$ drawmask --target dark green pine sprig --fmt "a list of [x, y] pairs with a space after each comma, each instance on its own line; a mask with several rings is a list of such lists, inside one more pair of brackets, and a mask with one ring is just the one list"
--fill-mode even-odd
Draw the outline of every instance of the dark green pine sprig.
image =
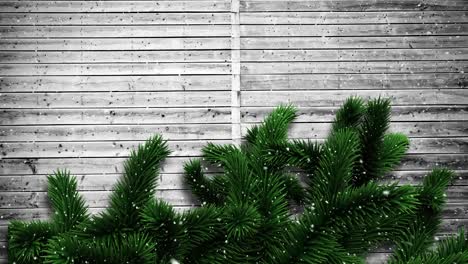
[[[63, 170], [49, 177], [48, 193], [54, 213], [50, 221], [11, 222], [9, 228], [9, 258], [11, 262], [64, 264], [79, 263], [205, 263], [209, 264], [250, 263], [280, 264], [299, 263], [363, 263], [367, 252], [385, 243], [396, 245], [389, 264], [417, 263], [468, 263], [468, 245], [463, 229], [455, 236], [444, 239], [433, 250], [434, 238], [440, 225], [446, 190], [454, 175], [449, 169], [437, 168], [426, 176], [421, 186], [401, 185], [397, 183], [381, 183], [384, 176], [399, 164], [409, 145], [407, 137], [399, 133], [388, 133], [391, 112], [389, 100], [380, 98], [366, 101], [353, 96], [338, 110], [329, 134], [322, 143], [304, 139], [288, 139], [288, 128], [297, 116], [297, 109], [289, 105], [277, 107], [261, 124], [252, 127], [247, 131], [244, 142], [239, 146], [230, 144], [220, 145], [209, 143], [202, 150], [202, 158], [189, 160], [184, 166], [186, 183], [203, 205], [191, 210], [180, 212], [166, 202], [154, 198], [160, 165], [170, 152], [165, 141], [159, 136], [153, 137], [133, 151], [124, 165], [124, 173], [111, 194], [109, 208], [97, 216], [89, 217], [83, 198], [78, 194], [76, 179]], [[221, 168], [216, 175], [206, 174], [202, 168], [210, 164]], [[304, 211], [298, 215], [293, 211]], [[306, 176], [300, 179], [297, 174]]]

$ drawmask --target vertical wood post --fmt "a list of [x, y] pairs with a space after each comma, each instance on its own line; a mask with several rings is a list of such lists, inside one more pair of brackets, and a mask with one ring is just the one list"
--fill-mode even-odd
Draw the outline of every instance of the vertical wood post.
[[240, 25], [239, 0], [231, 0], [231, 61], [232, 65], [231, 82], [231, 112], [232, 134], [232, 139], [233, 143], [239, 145], [241, 141], [241, 133], [240, 110], [240, 98], [241, 94], [240, 87]]

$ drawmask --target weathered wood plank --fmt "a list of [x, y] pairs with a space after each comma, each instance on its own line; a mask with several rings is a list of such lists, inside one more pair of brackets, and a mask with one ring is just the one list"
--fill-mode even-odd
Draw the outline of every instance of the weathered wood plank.
[[[0, 190], [5, 191], [21, 191], [28, 192], [47, 191], [47, 175], [4, 175], [0, 177]], [[114, 189], [114, 185], [121, 176], [119, 173], [112, 173], [108, 174], [76, 174], [78, 185], [78, 190], [87, 191], [108, 191]], [[416, 185], [421, 185], [424, 178], [431, 171], [395, 171], [390, 173], [383, 178], [382, 182], [389, 183], [394, 183]], [[159, 177], [157, 189], [161, 190], [176, 189], [188, 189], [182, 173], [173, 174], [167, 173], [161, 173]], [[464, 206], [458, 204], [455, 209], [452, 208], [450, 214], [447, 210], [446, 216], [450, 216], [453, 218], [468, 218], [468, 204], [464, 202]], [[468, 182], [468, 170], [455, 170], [456, 176], [451, 184], [454, 186], [466, 186]]]
[[[384, 25], [376, 24], [363, 26], [361, 25], [241, 25], [240, 28], [242, 36], [251, 37], [259, 37], [264, 36], [268, 37], [275, 36], [337, 36], [388, 36], [392, 35], [401, 36], [409, 36], [414, 35], [418, 36], [433, 35], [466, 35], [468, 32], [468, 25], [464, 24], [391, 24]], [[0, 32], [9, 37], [22, 37], [23, 32], [14, 27], [7, 29], [0, 27]], [[47, 30], [38, 27], [38, 30]], [[28, 29], [24, 31], [31, 33]], [[32, 36], [39, 36], [35, 34]]]
[[[413, 60], [468, 60], [468, 48], [459, 48], [455, 49], [393, 49], [389, 50], [375, 49], [341, 50], [241, 50], [242, 62], [248, 62], [289, 61], [391, 61], [396, 60], [400, 61]], [[5, 53], [0, 53], [0, 57], [6, 57]], [[32, 62], [33, 58], [27, 61]], [[29, 56], [33, 57], [34, 53]], [[17, 57], [21, 57], [22, 53]]]
[[[161, 124], [184, 123], [230, 123], [230, 110], [224, 107], [206, 108], [146, 108], [81, 109], [6, 109], [0, 110], [0, 125], [28, 125], [33, 124], [38, 125], [55, 124], [53, 125], [100, 124], [130, 124], [137, 120], [139, 124]], [[435, 120], [444, 121], [468, 121], [468, 106], [394, 106], [392, 110], [392, 121], [431, 121]], [[335, 114], [338, 107], [298, 107], [296, 122], [330, 122], [334, 120]], [[273, 109], [273, 107], [266, 107], [254, 108], [246, 107], [241, 109], [241, 121], [247, 123], [262, 121]]]
[[[230, 106], [230, 94], [224, 91], [212, 91], [208, 94], [201, 92], [170, 92], [142, 92], [76, 93], [5, 93], [0, 95], [0, 105], [4, 108], [80, 108], [101, 107], [105, 108], [124, 107], [139, 107], [143, 104], [148, 107], [199, 107]], [[341, 105], [344, 100], [350, 96], [361, 96], [366, 99], [379, 96], [391, 98], [393, 105], [425, 105], [456, 104], [467, 105], [468, 92], [462, 89], [444, 89], [442, 90], [357, 90], [287, 91], [269, 91], [266, 99], [264, 91], [243, 91], [241, 100], [244, 106], [251, 107], [274, 106], [284, 103], [291, 103], [299, 107], [328, 106]]]
[[[30, 208], [41, 208], [50, 206], [46, 192], [4, 192], [0, 194], [0, 205], [5, 209], [9, 208], [13, 209]], [[156, 197], [167, 201], [169, 204], [179, 206], [187, 206], [200, 204], [190, 190], [156, 190]], [[103, 208], [108, 207], [110, 191], [80, 191], [81, 194], [90, 208]], [[458, 226], [468, 223], [468, 219], [451, 219], [445, 221], [445, 225], [442, 225], [440, 231], [444, 233], [449, 233], [457, 229]], [[467, 197], [466, 188], [456, 187], [449, 187], [447, 191], [447, 201], [449, 202], [456, 201], [463, 191], [465, 191], [462, 196]]]
[[[143, 38], [154, 37], [202, 37], [213, 36], [225, 37], [230, 36], [231, 25], [149, 25], [139, 26], [129, 25], [127, 26], [0, 26], [0, 34], [5, 38], [92, 38], [97, 37], [126, 38], [145, 37]], [[457, 32], [461, 35], [464, 29], [461, 27], [447, 26], [436, 30], [440, 35], [444, 32]]]
[[83, 75], [145, 75], [196, 74], [231, 74], [231, 63], [134, 63], [132, 64], [68, 64], [64, 65], [58, 64], [0, 64], [0, 75], [9, 76], [26, 76], [49, 75], [64, 75], [68, 76]]
[[308, 91], [269, 91], [266, 97], [264, 91], [243, 91], [241, 99], [243, 106], [251, 107], [274, 106], [286, 103], [291, 103], [299, 107], [326, 106], [330, 106], [341, 105], [344, 100], [351, 96], [360, 96], [366, 99], [378, 97], [387, 97], [391, 99], [393, 105], [404, 105], [455, 104], [460, 104], [464, 105], [468, 103], [468, 92], [462, 89], [445, 89], [441, 90], [354, 90], [334, 91], [336, 90]]
[[[3, 63], [133, 63], [138, 62], [142, 63], [161, 62], [225, 62], [230, 61], [230, 52], [221, 50], [211, 51], [206, 51], [201, 51], [52, 51], [42, 52], [28, 51], [16, 52], [6, 51], [0, 52], [0, 58]], [[468, 48], [444, 49], [398, 49], [384, 50], [380, 49], [336, 50], [242, 50], [240, 54], [244, 62], [267, 61], [365, 61], [414, 60], [468, 60]]]
[[[0, 196], [0, 204], [2, 208], [41, 208], [50, 206], [46, 192], [3, 192]], [[200, 204], [193, 195], [190, 190], [156, 190], [156, 197], [165, 201], [172, 205], [183, 206], [194, 204]], [[88, 206], [89, 207], [96, 207], [98, 208], [107, 207], [109, 203], [109, 199], [110, 191], [80, 191]]]
[[[428, 11], [394, 12], [332, 12], [244, 12], [240, 14], [240, 20], [241, 24], [377, 24], [400, 23], [438, 23], [462, 23], [466, 22], [467, 16], [467, 11]], [[156, 13], [149, 13], [4, 13], [0, 18], [0, 25], [106, 25], [129, 25], [140, 24], [144, 25], [171, 24], [230, 24], [230, 15], [225, 13]]]
[[[117, 173], [122, 172], [122, 165], [125, 159], [120, 157], [102, 157], [100, 158], [66, 158], [56, 159], [52, 158], [10, 159], [4, 159], [0, 160], [0, 175], [8, 175], [41, 174], [47, 174], [58, 168], [66, 168], [76, 174]], [[438, 166], [443, 166], [455, 170], [461, 170], [466, 169], [468, 162], [468, 154], [409, 154], [404, 157], [400, 166], [395, 170], [426, 170]], [[183, 164], [190, 159], [186, 157], [170, 157], [165, 160], [161, 169], [162, 173], [183, 173]], [[218, 168], [209, 168], [209, 172], [214, 172]]]
[[[15, 143], [0, 143], [1, 158], [35, 158], [39, 157], [48, 158], [81, 157], [128, 157], [131, 150], [135, 149], [140, 144], [144, 143], [144, 141], [109, 141], [99, 142], [95, 141], [91, 142], [83, 141], [85, 142], [67, 142], [59, 143], [55, 142]], [[430, 149], [432, 145], [440, 146], [443, 154], [443, 150], [449, 149], [450, 153], [458, 153], [463, 148], [468, 148], [466, 139], [460, 138], [448, 139], [439, 140], [435, 142], [431, 141], [426, 142], [414, 141], [416, 153], [425, 153], [425, 149]], [[168, 145], [171, 152], [171, 156], [197, 156], [201, 155], [201, 150], [208, 142], [198, 140], [196, 141], [169, 141]], [[224, 144], [231, 143], [231, 140], [210, 140], [210, 142]]]
[[[180, 75], [182, 76], [62, 76], [40, 76], [36, 77], [28, 76], [6, 77], [0, 78], [0, 92], [19, 92], [78, 91], [82, 92], [89, 91], [151, 91], [188, 90], [230, 90], [231, 84], [229, 75], [191, 76]], [[310, 90], [321, 89], [408, 89], [416, 88], [420, 89], [427, 88], [463, 88], [468, 87], [468, 79], [466, 73], [412, 73], [408, 74], [317, 74], [271, 75], [242, 75], [241, 80], [242, 90], [273, 90], [306, 89]]]
[[[240, 15], [241, 23], [244, 24], [307, 24], [367, 24], [412, 23], [465, 23], [467, 19], [467, 11], [422, 11], [400, 12], [387, 12], [383, 11], [377, 12], [324, 12], [300, 12], [242, 12]], [[24, 17], [11, 14], [20, 21], [26, 20]], [[15, 24], [13, 17], [5, 21], [11, 21], [10, 24]], [[22, 23], [28, 23], [27, 20]], [[0, 23], [3, 21], [0, 18]], [[32, 18], [36, 17], [31, 15]]]
[[26, 50], [32, 51], [41, 50], [79, 50], [97, 50], [101, 51], [106, 50], [179, 50], [183, 49], [200, 50], [230, 49], [230, 38], [226, 37], [218, 37], [216, 38], [109, 38], [77, 39], [67, 39], [63, 38], [51, 39], [0, 39], [0, 50], [9, 50], [13, 51]]
[[[468, 126], [467, 122], [427, 122], [413, 121], [411, 122], [392, 122], [390, 126], [390, 131], [403, 133], [411, 138], [417, 138], [424, 137], [422, 138], [433, 137], [437, 138], [448, 137], [464, 137], [468, 136]], [[330, 124], [322, 123], [296, 123], [291, 125], [291, 128], [289, 132], [289, 137], [293, 139], [304, 139], [302, 138], [317, 139], [324, 138], [328, 133], [330, 128]], [[247, 129], [254, 124], [242, 124], [242, 135], [245, 135]], [[12, 134], [16, 134], [18, 132], [12, 132]], [[14, 127], [9, 128], [14, 130]]]
[[[47, 191], [47, 175], [19, 175], [7, 176], [0, 176], [0, 190], [5, 191]], [[76, 177], [78, 184], [77, 188], [81, 191], [108, 191], [114, 189], [114, 185], [123, 175], [119, 173], [111, 173], [109, 174], [72, 174]], [[183, 174], [181, 173], [176, 174], [164, 173], [160, 173], [157, 185], [157, 190], [188, 189], [188, 187], [185, 183]], [[455, 184], [466, 182], [463, 180], [458, 180], [453, 183]], [[465, 176], [466, 172], [462, 175]], [[467, 176], [462, 179], [468, 178]]]
[[207, 90], [230, 90], [231, 84], [230, 75], [205, 75], [201, 76], [180, 75], [176, 76], [40, 76], [36, 77], [32, 76], [0, 77], [0, 91], [5, 92], [50, 92], [59, 91], [63, 92], [110, 91], [184, 91]]
[[7, 125], [54, 124], [58, 125], [83, 124], [130, 124], [136, 121], [140, 124], [162, 124], [185, 123], [230, 123], [231, 113], [229, 108], [172, 108], [149, 108], [128, 108], [124, 109], [120, 108], [108, 109], [26, 109], [8, 109], [0, 110], [0, 125]]
[[[144, 141], [122, 141], [88, 142], [66, 142], [62, 143], [52, 142], [42, 142], [0, 143], [0, 157], [7, 158], [51, 158], [80, 157], [127, 157], [130, 151]], [[418, 153], [422, 154], [427, 153], [443, 153], [447, 154], [454, 153], [468, 153], [468, 137], [459, 137], [455, 138], [417, 138], [411, 139], [411, 144], [408, 153], [414, 154]], [[208, 142], [200, 141], [170, 141], [169, 145], [172, 152], [172, 156], [197, 156], [201, 154], [200, 150]], [[223, 143], [231, 143], [224, 140]]]
[[[0, 34], [5, 38], [74, 38], [117, 37], [124, 38], [147, 37], [189, 37], [218, 36], [222, 37], [230, 36], [230, 25], [150, 25], [136, 26], [130, 25], [128, 26], [0, 26]], [[389, 24], [385, 25], [373, 24], [364, 27], [360, 25], [240, 25], [240, 34], [247, 37], [296, 36], [374, 36], [378, 35], [383, 36], [416, 36], [439, 35], [466, 35], [468, 32], [468, 24]]]
[[297, 0], [290, 0], [286, 1], [278, 0], [241, 0], [241, 11], [247, 12], [256, 11], [399, 11], [406, 10], [410, 11], [435, 10], [468, 10], [465, 0], [427, 0], [423, 2], [416, 0], [407, 0], [403, 1], [399, 0], [342, 0], [338, 1], [322, 0], [317, 1]]
[[[48, 206], [47, 208], [35, 208], [13, 209], [8, 209], [0, 208], [0, 225], [7, 225], [10, 221], [15, 219], [20, 220], [48, 220], [51, 214], [51, 210]], [[175, 211], [182, 211], [191, 209], [199, 206], [195, 205], [196, 206], [174, 206]], [[88, 212], [93, 215], [99, 214], [106, 208], [92, 208], [94, 207], [88, 209]]]
[[[339, 73], [375, 73], [379, 74], [386, 73], [436, 73], [440, 72], [463, 73], [468, 71], [468, 67], [466, 61], [387, 61], [345, 62], [270, 62], [248, 63], [242, 63], [241, 68], [241, 74], [299, 74], [326, 73], [330, 74]], [[5, 72], [5, 73], [16, 72], [14, 67], [10, 67], [0, 66], [0, 73]], [[29, 67], [21, 67], [22, 70]], [[45, 68], [41, 70], [48, 72]]]
[[[13, 141], [48, 141], [90, 141], [99, 139], [114, 140], [145, 140], [158, 132], [166, 139], [175, 140], [199, 140], [230, 139], [231, 135], [231, 124], [205, 124], [202, 126], [199, 124], [170, 124], [158, 125], [136, 124], [130, 124], [126, 125], [89, 125], [67, 126], [3, 126], [0, 130], [0, 141], [6, 142]], [[459, 127], [454, 130], [448, 130], [457, 135]]]
[[[417, 185], [421, 184], [424, 178], [431, 171], [410, 171], [393, 171], [384, 177], [383, 182], [397, 182], [401, 184], [406, 184]], [[457, 186], [458, 185], [468, 185], [468, 170], [455, 170], [455, 177], [453, 180], [452, 184]], [[468, 219], [468, 211], [463, 212], [459, 211], [458, 213], [454, 213], [455, 216], [459, 213], [466, 214]], [[464, 203], [467, 208], [468, 210], [468, 203]]]
[[44, 108], [97, 107], [140, 107], [143, 105], [147, 107], [199, 107], [230, 106], [230, 93], [226, 91], [210, 91], [209, 93], [188, 91], [184, 92], [161, 92], [120, 92], [98, 93], [5, 93], [0, 96], [0, 105], [5, 108]]
[[[160, 133], [165, 138], [171, 140], [189, 140], [202, 139], [206, 140], [223, 139], [230, 139], [231, 135], [230, 124], [205, 124], [202, 126], [199, 124], [185, 124], [181, 125], [171, 124], [162, 125], [134, 124], [126, 125], [79, 125], [49, 126], [4, 126], [0, 128], [0, 141], [6, 142], [23, 141], [31, 142], [40, 141], [65, 142], [70, 141], [120, 140], [145, 140], [156, 133]], [[412, 138], [421, 137], [468, 137], [468, 126], [467, 122], [456, 122], [452, 121], [442, 122], [426, 122], [414, 121], [410, 123], [406, 122], [392, 122], [390, 130], [404, 133]], [[296, 123], [291, 125], [290, 138], [325, 138], [330, 128], [330, 123]], [[243, 135], [252, 124], [242, 124]]]
[[[462, 36], [458, 35], [452, 36], [433, 36], [427, 35], [425, 36], [416, 36], [393, 37], [377, 36], [355, 37], [294, 37], [290, 36], [286, 37], [243, 37], [241, 40], [241, 48], [246, 49], [308, 49], [355, 48], [380, 48], [384, 49], [403, 48], [434, 48], [441, 47], [448, 48], [465, 47], [468, 40], [468, 36]], [[2, 42], [0, 42], [1, 47], [3, 47]]]
[[[380, 74], [293, 74], [257, 75], [243, 75], [241, 79], [242, 90], [317, 90], [324, 89], [411, 89], [436, 88], [440, 89], [445, 88], [464, 88], [468, 86], [468, 79], [466, 73], [429, 73], [389, 74], [384, 73]], [[2, 83], [0, 79], [0, 90]]]
[[205, 12], [209, 10], [212, 12], [226, 12], [230, 11], [230, 1], [222, 0], [215, 0], [211, 1], [0, 1], [0, 10], [11, 13], [20, 12], [50, 12], [59, 13], [68, 12], [72, 13], [77, 12], [81, 13], [88, 12]]
[[[468, 121], [468, 106], [458, 106], [455, 105], [451, 106], [392, 106], [392, 121], [409, 121], [413, 122], [414, 120], [423, 121], [432, 121], [436, 120], [441, 121]], [[294, 122], [310, 122], [314, 123], [319, 122], [332, 122], [339, 107], [299, 107], [297, 110], [297, 117]], [[243, 107], [241, 114], [242, 121], [246, 123], [260, 122], [275, 108], [271, 107], [259, 107], [255, 108], [249, 107]], [[13, 110], [16, 111], [23, 111], [21, 110]], [[53, 119], [54, 115], [50, 118]]]
[[[74, 51], [36, 52], [32, 51], [14, 52], [0, 52], [0, 60], [3, 63], [134, 63], [171, 62], [225, 62], [230, 61], [230, 51], [205, 51], [145, 51], [133, 50], [131, 51]], [[463, 57], [463, 50], [449, 50], [446, 58], [450, 57], [450, 53], [458, 53], [458, 58]]]
[[[210, 10], [204, 10], [206, 13], [139, 13], [5, 13], [0, 16], [0, 25], [67, 25], [142, 25], [193, 24], [230, 24], [230, 13], [209, 13]], [[445, 21], [450, 17], [450, 22], [455, 22], [464, 17], [462, 12], [451, 12], [450, 14], [438, 15], [439, 14], [429, 15], [421, 14], [423, 21], [431, 22], [431, 21], [440, 23]]]

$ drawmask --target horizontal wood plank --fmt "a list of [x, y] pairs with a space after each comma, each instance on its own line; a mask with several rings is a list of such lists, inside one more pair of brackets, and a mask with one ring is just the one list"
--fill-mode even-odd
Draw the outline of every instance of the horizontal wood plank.
[[[342, 49], [332, 50], [241, 50], [242, 62], [257, 62], [280, 61], [366, 61], [384, 61], [431, 60], [468, 60], [468, 48], [458, 48], [456, 49], [393, 49], [389, 50], [375, 49], [341, 50]], [[0, 53], [0, 57], [5, 54]], [[34, 61], [31, 58], [30, 62]]]
[[84, 75], [167, 75], [188, 74], [192, 75], [197, 74], [231, 74], [231, 63], [134, 63], [132, 64], [68, 64], [64, 65], [58, 64], [0, 64], [0, 75], [9, 76], [29, 76], [52, 75], [63, 75], [67, 76]]
[[[15, 219], [20, 220], [48, 220], [52, 213], [51, 209], [48, 207], [46, 208], [35, 208], [13, 209], [8, 209], [0, 208], [0, 225], [7, 225], [10, 221]], [[96, 215], [105, 210], [105, 208], [96, 208], [92, 207], [88, 208], [88, 212], [92, 215]], [[192, 209], [199, 206], [174, 206], [175, 211], [183, 211]]]
[[127, 125], [88, 125], [66, 126], [4, 126], [0, 128], [0, 141], [6, 142], [13, 141], [44, 141], [90, 141], [98, 139], [115, 140], [145, 140], [157, 133], [161, 134], [165, 139], [176, 140], [200, 140], [231, 139], [231, 124], [204, 124], [203, 126], [199, 124], [171, 124], [157, 125], [135, 124], [129, 124]]
[[[144, 143], [144, 141], [122, 141], [88, 142], [65, 142], [61, 143], [53, 142], [17, 143], [0, 143], [1, 155], [4, 158], [34, 158], [41, 157], [46, 158], [83, 157], [128, 157], [131, 150], [135, 149], [140, 144]], [[201, 155], [201, 149], [209, 142], [200, 140], [194, 141], [169, 141], [168, 145], [171, 152], [171, 156], [197, 156]], [[441, 146], [452, 151], [448, 153], [457, 153], [457, 149], [463, 148], [463, 139], [445, 139], [441, 142], [422, 142], [418, 141], [414, 143], [416, 148], [421, 149], [420, 152], [434, 144], [438, 144]], [[222, 144], [232, 143], [230, 140], [210, 140], [210, 142]]]
[[[423, 121], [432, 121], [436, 120], [441, 121], [468, 121], [468, 106], [458, 106], [455, 105], [451, 106], [393, 106], [391, 120], [394, 121], [400, 121], [413, 122], [414, 120]], [[314, 123], [325, 122], [332, 122], [339, 107], [301, 107], [297, 108], [296, 117], [295, 122], [305, 123], [306, 122]], [[241, 120], [245, 123], [250, 123], [261, 122], [275, 107], [243, 107], [241, 111]]]
[[283, 37], [243, 37], [241, 40], [241, 48], [244, 49], [332, 49], [336, 48], [349, 49], [365, 48], [369, 49], [376, 48], [386, 49], [401, 48], [448, 48], [467, 47], [468, 37], [459, 35], [449, 36], [435, 36], [428, 35], [424, 36], [396, 36], [390, 37], [382, 36], [350, 37], [295, 37], [291, 36]]
[[[170, 13], [152, 12], [148, 13], [144, 13], [5, 13], [0, 16], [0, 25], [64, 25], [164, 25], [173, 24], [177, 25], [184, 24], [231, 24], [230, 13]], [[435, 21], [442, 22], [446, 15], [441, 16], [434, 15], [427, 21]], [[454, 21], [458, 21], [457, 18], [464, 14], [458, 14], [453, 16]], [[439, 16], [439, 19], [434, 18]]]
[[[452, 122], [447, 121], [443, 122], [427, 122], [413, 121], [411, 122], [392, 122], [390, 125], [390, 131], [403, 133], [411, 138], [417, 138], [424, 137], [422, 138], [433, 137], [437, 138], [450, 137], [464, 137], [468, 136], [468, 126], [467, 122], [454, 121]], [[291, 128], [289, 132], [289, 137], [293, 139], [302, 139], [306, 138], [311, 139], [316, 139], [325, 138], [328, 133], [331, 126], [330, 124], [322, 123], [296, 123], [291, 125]], [[254, 125], [252, 122], [248, 124], [242, 124], [242, 135], [245, 135], [247, 129]], [[10, 129], [14, 129], [12, 126]]]
[[286, 1], [278, 0], [241, 0], [240, 10], [245, 12], [258, 11], [397, 11], [406, 10], [410, 11], [433, 10], [468, 10], [465, 0], [426, 0], [422, 2], [418, 0], [407, 0], [403, 1], [399, 0], [342, 0], [338, 1], [322, 0], [315, 1], [299, 0], [290, 0]]
[[[324, 73], [332, 74], [339, 73], [373, 73], [375, 74], [388, 73], [464, 73], [468, 71], [468, 66], [466, 61], [378, 61], [348, 62], [344, 61], [332, 62], [295, 62], [262, 62], [252, 63], [247, 62], [241, 64], [241, 73], [244, 74], [307, 74]], [[4, 67], [0, 66], [0, 73], [10, 74], [17, 71], [12, 67]], [[47, 73], [50, 70], [41, 68], [37, 70]], [[24, 66], [21, 70], [28, 67]]]
[[20, 12], [51, 12], [57, 13], [69, 12], [74, 13], [99, 12], [97, 13], [106, 12], [206, 12], [206, 10], [210, 10], [212, 12], [225, 12], [230, 11], [230, 1], [223, 0], [203, 1], [168, 1], [162, 0], [164, 1], [0, 1], [0, 10], [11, 13]]
[[68, 39], [64, 38], [48, 39], [8, 39], [4, 38], [0, 39], [0, 50], [4, 50], [17, 51], [21, 50], [26, 51], [36, 51], [47, 50], [51, 51], [62, 50], [76, 50], [74, 51], [91, 50], [103, 51], [110, 50], [198, 50], [206, 50], [229, 49], [231, 44], [230, 38], [226, 37], [207, 38], [104, 38], [82, 39]]
[[[33, 51], [21, 52], [0, 52], [0, 60], [3, 63], [86, 63], [141, 63], [164, 62], [225, 62], [230, 61], [231, 51], [207, 51], [202, 51], [89, 51], [85, 52], [81, 51], [37, 52]], [[457, 51], [452, 51], [448, 53], [456, 52], [459, 56], [463, 57], [463, 50]], [[451, 55], [447, 54], [448, 58]]]
[[158, 124], [193, 123], [229, 123], [231, 120], [231, 113], [230, 109], [225, 107], [189, 108], [152, 108], [147, 107], [143, 108], [125, 108], [103, 109], [8, 109], [0, 110], [0, 125], [57, 124], [67, 125], [74, 124], [129, 124], [134, 123], [136, 119], [139, 124]]
[[266, 97], [264, 91], [243, 91], [241, 99], [243, 106], [251, 107], [258, 106], [276, 106], [280, 104], [290, 103], [300, 107], [324, 106], [341, 105], [344, 100], [351, 96], [359, 96], [366, 99], [375, 98], [380, 96], [390, 98], [393, 105], [419, 105], [442, 104], [459, 104], [466, 105], [468, 102], [468, 92], [463, 89], [442, 89], [440, 90], [395, 90], [391, 91], [387, 90], [358, 90], [336, 91], [332, 90], [314, 91], [269, 91]]
[[[362, 12], [358, 11], [350, 12], [335, 12], [331, 11], [327, 12], [304, 12], [242, 12], [240, 15], [241, 24], [303, 24], [301, 25], [310, 24], [316, 25], [319, 24], [384, 24], [419, 23], [423, 24], [428, 23], [466, 23], [468, 13], [465, 11], [417, 11], [403, 12], [399, 11], [393, 12], [378, 11], [368, 12]], [[18, 16], [21, 22], [24, 18]], [[4, 20], [0, 18], [0, 23]], [[13, 20], [9, 18], [7, 21]], [[27, 21], [22, 22], [27, 24]]]
[[230, 75], [200, 75], [154, 76], [124, 76], [26, 76], [4, 77], [0, 77], [0, 91], [5, 92], [53, 92], [57, 91], [66, 92], [84, 92], [89, 91], [100, 92], [104, 91], [108, 92], [113, 91], [173, 91], [212, 90], [230, 90], [231, 86]]
[[131, 92], [87, 93], [5, 93], [0, 96], [0, 105], [4, 108], [52, 108], [101, 107], [140, 107], [144, 105], [148, 107], [199, 107], [230, 106], [230, 93], [226, 91], [210, 91], [209, 93], [192, 91], [182, 92], [171, 91], [163, 92], [157, 92]]
[[[121, 108], [99, 109], [6, 109], [0, 110], [0, 125], [28, 125], [32, 124], [39, 125], [45, 125], [52, 124], [56, 125], [97, 124], [129, 124], [137, 120], [139, 124], [205, 123], [230, 123], [230, 109], [225, 107], [189, 108], [145, 108]], [[444, 121], [468, 121], [468, 106], [431, 106], [394, 106], [392, 110], [392, 121], [431, 121], [435, 120]], [[335, 114], [338, 107], [302, 107], [298, 109], [296, 122], [330, 122], [334, 120]], [[263, 107], [251, 108], [247, 107], [241, 109], [241, 120], [246, 123], [262, 121], [273, 109], [273, 107]]]
[[[188, 124], [178, 125], [174, 124], [156, 125], [139, 124], [141, 125], [130, 124], [126, 125], [95, 125], [41, 126], [2, 126], [0, 129], [0, 141], [7, 142], [24, 141], [28, 142], [43, 141], [58, 142], [77, 141], [114, 140], [145, 140], [154, 134], [159, 133], [165, 138], [171, 140], [193, 140], [230, 139], [231, 135], [231, 128], [230, 124], [205, 124], [202, 126], [199, 124]], [[467, 122], [448, 121], [446, 122], [426, 122], [414, 121], [410, 123], [406, 122], [393, 122], [390, 126], [392, 131], [404, 133], [412, 138], [426, 137], [468, 137]], [[308, 138], [315, 139], [325, 138], [330, 128], [330, 123], [298, 123], [291, 125], [290, 138]], [[243, 133], [253, 124], [242, 124]]]
[[[292, 36], [318, 36], [322, 37], [327, 36], [387, 36], [391, 35], [400, 36], [415, 36], [438, 35], [466, 35], [468, 32], [468, 25], [464, 24], [387, 24], [385, 25], [375, 24], [363, 26], [359, 25], [240, 25], [241, 36], [251, 37]], [[5, 30], [0, 26], [0, 31], [8, 37], [12, 36], [19, 37], [19, 33], [16, 28], [10, 28], [10, 30]]]
[[[305, 90], [338, 89], [409, 89], [437, 88], [439, 89], [450, 88], [463, 88], [468, 87], [468, 79], [466, 73], [400, 73], [388, 74], [384, 73], [376, 74], [343, 74], [295, 74], [253, 75], [243, 75], [241, 78], [241, 86], [243, 90]], [[0, 79], [0, 89], [2, 83]]]
[[[84, 38], [107, 37], [115, 38], [116, 37], [124, 38], [141, 37], [145, 38], [152, 37], [204, 37], [211, 36], [228, 37], [231, 33], [231, 25], [151, 25], [139, 26], [129, 25], [127, 26], [0, 26], [0, 34], [6, 38]], [[462, 28], [449, 27], [445, 29], [439, 29], [440, 32], [453, 31], [463, 32]]]

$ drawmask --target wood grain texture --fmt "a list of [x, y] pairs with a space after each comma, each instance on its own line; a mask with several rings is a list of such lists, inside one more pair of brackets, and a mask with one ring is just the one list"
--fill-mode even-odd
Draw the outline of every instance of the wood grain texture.
[[[79, 190], [85, 197], [92, 213], [97, 213], [105, 209], [114, 184], [121, 175], [123, 162], [131, 150], [155, 133], [163, 134], [173, 152], [163, 164], [156, 196], [175, 205], [177, 210], [187, 210], [199, 204], [183, 181], [183, 163], [194, 157], [199, 157], [201, 148], [208, 142], [221, 143], [239, 142], [239, 137], [251, 126], [259, 123], [278, 104], [292, 103], [298, 107], [298, 115], [289, 132], [291, 138], [324, 141], [337, 109], [347, 97], [354, 95], [370, 98], [381, 96], [390, 97], [393, 105], [391, 131], [407, 134], [411, 142], [409, 152], [399, 167], [384, 177], [384, 182], [418, 185], [434, 166], [445, 166], [455, 170], [457, 175], [447, 193], [450, 202], [444, 207], [442, 228], [437, 236], [441, 238], [461, 226], [468, 227], [468, 69], [468, 6], [466, 0], [274, 0], [76, 1], [41, 1], [0, 1], [0, 263], [7, 263], [6, 240], [8, 222], [12, 220], [48, 219], [51, 213], [46, 194], [47, 175], [59, 168], [68, 168], [77, 177]], [[384, 263], [392, 249], [386, 245], [373, 251], [367, 258], [368, 263]], [[214, 176], [220, 169], [206, 166], [207, 173]]]

